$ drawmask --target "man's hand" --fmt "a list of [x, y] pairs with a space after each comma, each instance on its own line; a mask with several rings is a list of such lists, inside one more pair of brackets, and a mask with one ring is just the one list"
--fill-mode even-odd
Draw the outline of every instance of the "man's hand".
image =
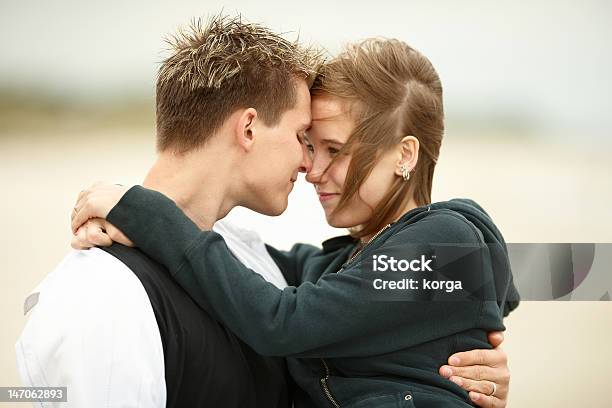
[[84, 250], [96, 246], [110, 246], [114, 241], [130, 247], [134, 246], [133, 242], [126, 237], [122, 232], [107, 221], [100, 218], [94, 218], [89, 220], [78, 228], [71, 241], [71, 247], [78, 250]]
[[495, 348], [491, 350], [475, 350], [457, 353], [449, 357], [448, 365], [442, 366], [439, 371], [442, 376], [449, 379], [469, 392], [471, 400], [477, 405], [484, 408], [497, 408], [506, 406], [510, 379], [510, 372], [507, 365], [507, 356], [500, 346], [503, 341], [503, 334], [499, 332], [493, 332], [488, 335], [489, 343]]

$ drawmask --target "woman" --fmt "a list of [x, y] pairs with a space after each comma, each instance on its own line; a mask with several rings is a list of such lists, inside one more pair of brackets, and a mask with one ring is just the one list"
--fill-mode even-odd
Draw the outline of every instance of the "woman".
[[[402, 42], [394, 40], [368, 40], [349, 48], [324, 66], [313, 87], [312, 127], [304, 139], [313, 161], [306, 180], [314, 184], [330, 226], [350, 228], [351, 235], [327, 240], [321, 249], [299, 243], [288, 252], [269, 249], [291, 286], [281, 291], [235, 260], [217, 233], [199, 230], [170, 200], [156, 192], [136, 187], [127, 192], [117, 205], [86, 215], [90, 218], [106, 214], [108, 220], [125, 233], [142, 250], [165, 265], [179, 283], [203, 307], [262, 355], [287, 356], [289, 368], [302, 393], [296, 396], [296, 406], [304, 405], [361, 407], [370, 406], [464, 407], [472, 405], [466, 391], [438, 375], [438, 369], [453, 352], [488, 347], [486, 332], [504, 329], [502, 318], [517, 304], [507, 302], [507, 293], [513, 289], [503, 238], [487, 214], [471, 200], [455, 200], [431, 204], [432, 181], [443, 133], [442, 87], [434, 68], [426, 58]], [[379, 275], [375, 267], [393, 256], [409, 266], [408, 274]], [[423, 277], [449, 278], [441, 289], [427, 287]], [[410, 280], [381, 279], [401, 276], [412, 279], [423, 286], [413, 288]], [[155, 239], [168, 233], [180, 238], [175, 241]], [[401, 281], [411, 289], [393, 292]], [[159, 219], [153, 225], [144, 220]]]

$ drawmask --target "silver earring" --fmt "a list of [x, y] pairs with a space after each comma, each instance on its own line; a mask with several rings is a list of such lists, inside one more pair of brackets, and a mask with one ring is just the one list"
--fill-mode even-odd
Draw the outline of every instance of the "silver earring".
[[402, 175], [403, 180], [407, 182], [410, 178], [410, 173], [408, 169], [405, 164], [403, 164], [400, 166], [400, 170]]

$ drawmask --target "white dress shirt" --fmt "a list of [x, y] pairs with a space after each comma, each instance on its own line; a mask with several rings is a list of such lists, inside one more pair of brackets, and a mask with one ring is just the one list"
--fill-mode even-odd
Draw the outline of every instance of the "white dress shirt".
[[[31, 309], [29, 319], [16, 345], [18, 369], [24, 386], [51, 387], [67, 386], [67, 403], [35, 403], [35, 407], [166, 407], [166, 393], [163, 349], [160, 334], [151, 303], [139, 279], [120, 260], [96, 247], [86, 251], [72, 251], [36, 288], [28, 297], [24, 306], [26, 313]], [[256, 233], [236, 227], [225, 221], [218, 221], [212, 229], [222, 235], [233, 254], [247, 266], [281, 289], [288, 286], [281, 272], [268, 253], [262, 240]]]

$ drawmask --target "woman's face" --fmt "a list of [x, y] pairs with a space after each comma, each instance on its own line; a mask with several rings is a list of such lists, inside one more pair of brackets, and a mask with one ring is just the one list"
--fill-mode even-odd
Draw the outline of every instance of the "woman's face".
[[333, 165], [325, 172], [326, 168], [349, 138], [355, 126], [354, 120], [347, 114], [347, 108], [341, 99], [330, 96], [313, 96], [311, 108], [312, 114], [312, 125], [305, 138], [305, 143], [311, 155], [312, 163], [311, 170], [307, 173], [306, 180], [314, 185], [328, 222], [331, 226], [341, 228], [349, 228], [361, 225], [368, 221], [373, 214], [373, 210], [384, 197], [397, 176], [396, 169], [401, 159], [401, 151], [393, 149], [383, 154], [366, 181], [362, 184], [358, 192], [343, 210], [332, 214], [340, 200], [351, 159], [350, 154], [339, 157]]

